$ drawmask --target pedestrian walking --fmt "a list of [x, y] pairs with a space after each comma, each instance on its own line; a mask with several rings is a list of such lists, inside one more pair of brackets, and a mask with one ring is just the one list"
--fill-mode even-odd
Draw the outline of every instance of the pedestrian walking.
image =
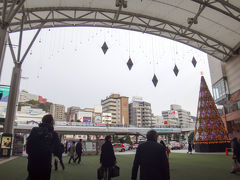
[[54, 130], [54, 120], [51, 114], [47, 114], [49, 115], [45, 115], [42, 119], [42, 123], [39, 124], [39, 127], [36, 127], [32, 128], [31, 132], [28, 138], [27, 137], [26, 151], [28, 155], [28, 163], [27, 167], [28, 173], [28, 180], [50, 180], [51, 175], [52, 159], [52, 155], [57, 156], [58, 149], [60, 142], [59, 138], [57, 134]]
[[76, 146], [76, 152], [77, 156], [75, 160], [75, 163], [78, 159], [78, 165], [81, 161], [82, 149], [82, 139], [80, 139]]
[[104, 169], [104, 180], [111, 180], [110, 172], [110, 168], [114, 166], [116, 163], [116, 159], [113, 148], [111, 141], [112, 140], [111, 135], [110, 137], [109, 135], [105, 137], [105, 142], [102, 146], [101, 150], [100, 161], [101, 164], [103, 169]]
[[233, 156], [232, 158], [233, 160], [232, 170], [231, 173], [237, 173], [235, 172], [240, 171], [239, 165], [240, 161], [240, 144], [237, 138], [235, 136], [232, 140]]
[[157, 138], [158, 136], [156, 131], [152, 130], [150, 130], [147, 134], [147, 140], [146, 142], [139, 145], [136, 152], [134, 161], [132, 169], [132, 174], [131, 178], [132, 180], [136, 180], [137, 179], [138, 169], [140, 165], [140, 180], [170, 180], [169, 169], [168, 159], [166, 154], [166, 150], [161, 144], [157, 143]]
[[186, 152], [192, 154], [192, 145], [190, 141], [189, 140], [188, 147], [188, 152]]
[[167, 157], [169, 157], [170, 150], [169, 149], [166, 145], [162, 139], [160, 142], [160, 144], [164, 147]]
[[168, 146], [166, 146], [167, 157], [169, 158], [169, 155], [171, 151], [170, 150]]
[[54, 163], [55, 167], [55, 170], [58, 170], [58, 163], [59, 161], [61, 165], [63, 170], [65, 169], [64, 163], [63, 163], [62, 159], [62, 155], [64, 152], [64, 148], [65, 150], [64, 145], [65, 144], [60, 143], [57, 154], [57, 158], [56, 158]]
[[161, 146], [162, 144], [165, 149], [166, 149], [166, 146], [163, 140], [161, 140], [160, 142]]
[[69, 149], [69, 155], [70, 157], [68, 162], [70, 165], [71, 161], [72, 159], [74, 163], [75, 161], [74, 162], [75, 158], [76, 151], [75, 142], [73, 141]]

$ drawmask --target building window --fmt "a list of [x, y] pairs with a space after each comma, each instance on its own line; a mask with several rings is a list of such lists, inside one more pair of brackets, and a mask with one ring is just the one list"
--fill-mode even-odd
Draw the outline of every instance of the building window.
[[213, 90], [213, 97], [216, 102], [217, 102], [225, 98], [226, 98], [227, 94], [229, 94], [228, 92], [228, 88], [227, 81], [226, 77], [223, 77], [212, 86]]
[[240, 110], [240, 101], [238, 101], [237, 104], [237, 109]]

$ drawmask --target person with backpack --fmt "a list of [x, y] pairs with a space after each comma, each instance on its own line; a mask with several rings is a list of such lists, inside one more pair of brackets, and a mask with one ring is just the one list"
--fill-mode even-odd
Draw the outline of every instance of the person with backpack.
[[62, 143], [60, 143], [57, 154], [57, 158], [56, 158], [54, 163], [55, 167], [55, 170], [59, 169], [58, 168], [58, 161], [59, 161], [61, 165], [63, 170], [65, 169], [64, 163], [63, 163], [62, 159], [62, 155], [64, 152], [64, 144]]
[[81, 160], [82, 150], [82, 139], [80, 139], [76, 146], [77, 159], [76, 157], [75, 162], [78, 160], [78, 164], [79, 164]]
[[39, 127], [34, 127], [31, 131], [29, 137], [27, 138], [26, 151], [28, 155], [28, 163], [27, 167], [28, 171], [28, 176], [27, 180], [50, 180], [51, 176], [52, 159], [52, 155], [57, 156], [58, 149], [60, 142], [58, 135], [54, 130], [54, 120], [51, 114], [46, 114], [42, 119], [42, 123], [39, 124]]

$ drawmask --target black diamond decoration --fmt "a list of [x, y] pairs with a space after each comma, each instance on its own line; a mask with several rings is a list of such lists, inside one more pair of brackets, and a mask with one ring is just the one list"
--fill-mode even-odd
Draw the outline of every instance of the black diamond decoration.
[[158, 80], [155, 74], [154, 75], [152, 81], [155, 87], [157, 86], [158, 82]]
[[130, 57], [127, 63], [127, 65], [129, 69], [130, 71], [133, 65], [133, 63]]
[[103, 53], [106, 54], [106, 53], [108, 49], [108, 47], [105, 41], [104, 43], [101, 48], [102, 48]]
[[173, 70], [176, 76], [178, 75], [179, 70], [177, 66], [175, 65], [174, 69]]
[[196, 67], [197, 62], [195, 58], [196, 57], [193, 57], [192, 62], [193, 66]]

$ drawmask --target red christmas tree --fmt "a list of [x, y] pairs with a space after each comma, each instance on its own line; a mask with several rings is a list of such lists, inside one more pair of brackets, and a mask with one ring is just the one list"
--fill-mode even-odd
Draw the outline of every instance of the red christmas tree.
[[224, 151], [226, 146], [229, 146], [230, 141], [225, 128], [224, 124], [218, 111], [212, 96], [210, 92], [203, 76], [201, 78], [198, 107], [197, 118], [195, 125], [194, 138], [195, 150], [198, 152], [211, 152]]

